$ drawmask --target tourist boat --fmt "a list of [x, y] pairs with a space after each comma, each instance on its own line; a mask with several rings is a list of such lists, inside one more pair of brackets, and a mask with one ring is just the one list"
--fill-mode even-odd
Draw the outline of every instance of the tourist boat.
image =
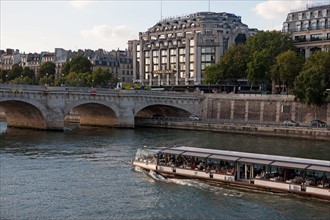
[[285, 192], [323, 199], [330, 200], [330, 161], [280, 156], [240, 152], [180, 146], [181, 147], [159, 148], [152, 148], [146, 147], [137, 150], [133, 165], [147, 171], [154, 172], [167, 178], [174, 177], [180, 177], [206, 180], [212, 183], [223, 184], [236, 187], [273, 192]]

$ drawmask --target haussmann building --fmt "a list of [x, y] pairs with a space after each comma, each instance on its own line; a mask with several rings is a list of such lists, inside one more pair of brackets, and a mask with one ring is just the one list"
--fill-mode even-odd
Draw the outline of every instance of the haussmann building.
[[236, 15], [224, 12], [220, 13], [208, 12], [201, 12], [184, 16], [163, 19], [145, 32], [139, 32], [139, 40], [132, 40], [128, 42], [128, 50], [133, 59], [133, 82], [153, 86], [193, 86], [203, 84], [203, 70], [205, 67], [216, 63], [228, 48], [233, 44], [245, 43], [248, 37], [256, 33], [257, 29], [251, 29], [246, 25], [241, 22], [241, 17]]
[[328, 51], [330, 47], [330, 4], [317, 4], [315, 5], [307, 5], [305, 9], [299, 10], [294, 10], [289, 13], [286, 20], [283, 24], [283, 32], [291, 35], [295, 46], [299, 48], [301, 54], [307, 58], [313, 53], [317, 51]]

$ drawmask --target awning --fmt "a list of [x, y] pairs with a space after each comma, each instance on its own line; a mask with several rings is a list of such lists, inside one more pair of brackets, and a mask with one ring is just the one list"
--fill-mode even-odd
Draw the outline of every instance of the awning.
[[209, 153], [205, 153], [193, 152], [185, 152], [181, 155], [184, 156], [189, 156], [198, 157], [205, 158], [209, 156], [210, 154]]
[[330, 173], [330, 166], [324, 166], [316, 165], [312, 165], [307, 168], [309, 170], [319, 171], [328, 172]]
[[177, 150], [169, 149], [165, 149], [161, 151], [160, 152], [160, 153], [167, 154], [171, 154], [178, 155], [184, 152], [185, 151]]
[[255, 164], [259, 164], [268, 165], [270, 164], [274, 161], [270, 160], [259, 159], [247, 158], [241, 158], [237, 161], [242, 162]]
[[310, 165], [308, 164], [295, 163], [285, 162], [276, 161], [270, 165], [272, 166], [285, 167], [290, 168], [305, 169]]
[[214, 159], [226, 161], [235, 161], [239, 159], [239, 157], [232, 156], [220, 155], [212, 155], [208, 158], [213, 159]]

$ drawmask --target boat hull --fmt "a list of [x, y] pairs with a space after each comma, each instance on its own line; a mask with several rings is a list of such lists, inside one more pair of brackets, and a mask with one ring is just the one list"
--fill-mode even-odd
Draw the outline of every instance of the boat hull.
[[234, 188], [242, 189], [247, 190], [270, 192], [280, 194], [293, 194], [307, 197], [320, 199], [325, 200], [330, 202], [330, 190], [325, 188], [319, 188], [306, 186], [305, 191], [301, 191], [301, 185], [284, 183], [256, 179], [252, 179], [248, 181], [244, 180], [235, 180], [235, 176], [231, 175], [218, 174], [216, 173], [181, 168], [170, 166], [161, 166], [153, 164], [149, 164], [141, 162], [134, 161], [133, 165], [141, 168], [149, 172], [150, 170], [168, 178], [183, 178], [196, 179], [203, 180], [213, 185], [217, 185], [228, 186]]

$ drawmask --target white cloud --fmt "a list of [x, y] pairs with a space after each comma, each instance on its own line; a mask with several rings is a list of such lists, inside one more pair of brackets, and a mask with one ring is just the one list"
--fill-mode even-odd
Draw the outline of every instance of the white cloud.
[[136, 37], [136, 33], [135, 33], [127, 26], [123, 26], [125, 25], [113, 27], [106, 25], [99, 25], [95, 26], [91, 29], [87, 30], [83, 30], [79, 33], [85, 38], [89, 38], [96, 41], [102, 41], [114, 44], [115, 43], [119, 45], [127, 45], [128, 40], [137, 38]]
[[72, 7], [77, 8], [81, 8], [86, 7], [86, 6], [91, 4], [93, 1], [89, 0], [71, 0], [69, 3]]
[[255, 6], [253, 10], [257, 13], [256, 14], [266, 19], [273, 19], [281, 17], [285, 17], [289, 13], [291, 9], [303, 9], [306, 5], [307, 3], [311, 3], [314, 1], [298, 0], [267, 0], [267, 1], [260, 3], [259, 3]]

